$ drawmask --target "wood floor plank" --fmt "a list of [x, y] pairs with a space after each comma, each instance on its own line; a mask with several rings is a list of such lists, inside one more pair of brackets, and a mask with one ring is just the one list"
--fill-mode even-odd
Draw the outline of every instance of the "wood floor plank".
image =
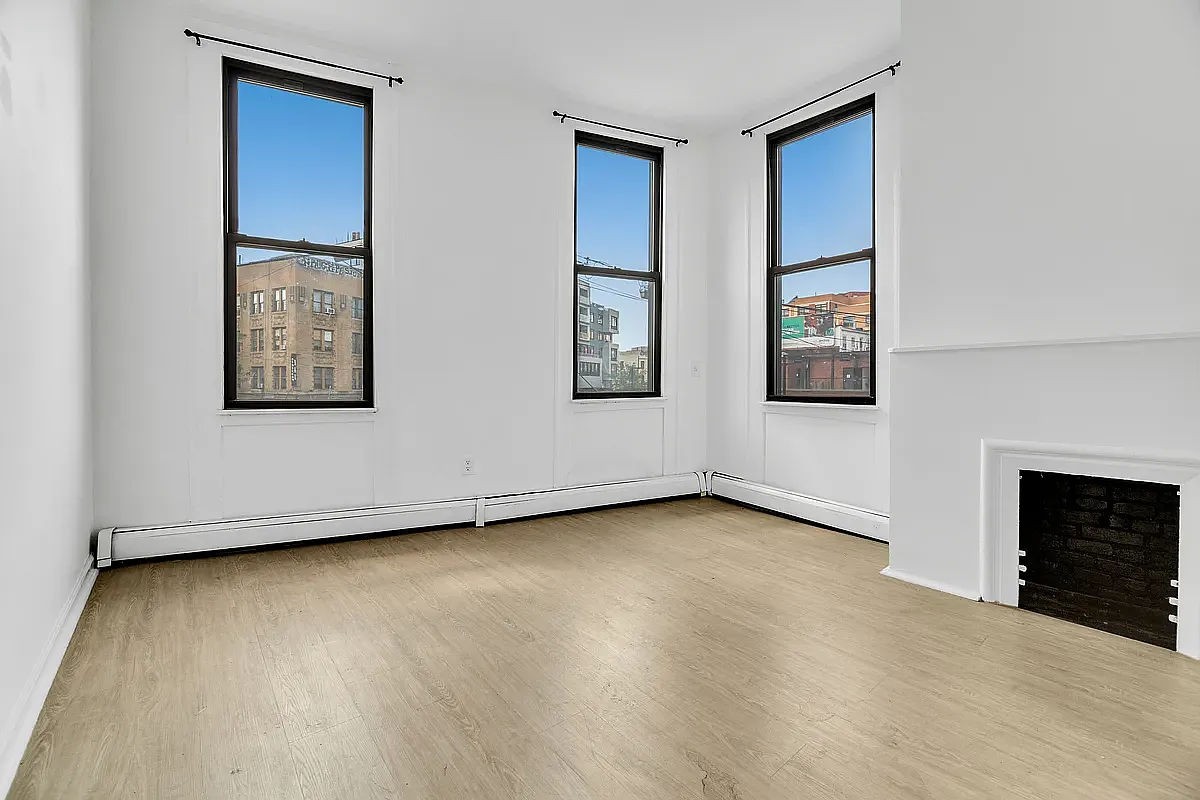
[[402, 796], [385, 764], [363, 720], [357, 718], [340, 725], [314, 733], [290, 744], [294, 760], [305, 800], [383, 800]]
[[508, 523], [125, 567], [101, 574], [35, 728], [9, 798], [510, 798], [812, 798], [1101, 798], [1145, 800], [1200, 798], [1200, 664], [1161, 649], [1022, 611], [963, 600], [881, 577], [886, 547], [707, 498]]

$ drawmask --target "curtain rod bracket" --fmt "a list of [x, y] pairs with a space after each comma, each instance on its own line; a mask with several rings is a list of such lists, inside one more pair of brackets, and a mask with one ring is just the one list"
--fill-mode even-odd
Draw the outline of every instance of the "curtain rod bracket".
[[184, 33], [186, 37], [193, 38], [195, 39], [195, 43], [197, 47], [201, 46], [201, 39], [199, 35], [189, 29], [185, 29]]

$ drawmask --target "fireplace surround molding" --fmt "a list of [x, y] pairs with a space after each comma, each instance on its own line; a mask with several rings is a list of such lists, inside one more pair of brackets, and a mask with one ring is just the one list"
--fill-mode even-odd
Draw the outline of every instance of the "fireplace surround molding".
[[980, 593], [983, 600], [1017, 607], [1019, 583], [1019, 471], [1031, 470], [1180, 485], [1179, 566], [1176, 617], [1177, 651], [1200, 660], [1200, 457], [1178, 453], [1137, 450], [1127, 448], [991, 439], [981, 440], [980, 509]]

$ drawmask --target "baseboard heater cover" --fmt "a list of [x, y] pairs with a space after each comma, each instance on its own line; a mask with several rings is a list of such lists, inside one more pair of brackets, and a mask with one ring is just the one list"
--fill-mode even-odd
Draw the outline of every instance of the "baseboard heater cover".
[[431, 527], [475, 524], [551, 514], [640, 501], [706, 494], [706, 482], [703, 473], [686, 473], [667, 476], [513, 494], [374, 507], [168, 525], [106, 528], [99, 531], [96, 540], [97, 567], [109, 567], [115, 562], [177, 556], [248, 547], [264, 546]]
[[718, 472], [709, 474], [709, 491], [713, 496], [723, 497], [753, 506], [770, 510], [795, 518], [846, 531], [887, 543], [889, 535], [889, 517], [875, 511], [812, 497], [779, 488], [752, 482]]

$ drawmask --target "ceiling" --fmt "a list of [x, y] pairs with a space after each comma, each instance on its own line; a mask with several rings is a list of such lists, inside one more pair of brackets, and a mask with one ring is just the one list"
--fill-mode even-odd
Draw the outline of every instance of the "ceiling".
[[788, 100], [792, 92], [868, 60], [893, 54], [899, 44], [900, 0], [610, 0], [583, 3], [575, 0], [262, 0], [202, 0], [205, 8], [258, 25], [277, 27], [326, 40], [358, 43], [371, 53], [386, 54], [403, 76], [437, 71], [472, 80], [516, 84], [595, 107], [662, 119], [713, 120], [761, 109], [765, 103]]

